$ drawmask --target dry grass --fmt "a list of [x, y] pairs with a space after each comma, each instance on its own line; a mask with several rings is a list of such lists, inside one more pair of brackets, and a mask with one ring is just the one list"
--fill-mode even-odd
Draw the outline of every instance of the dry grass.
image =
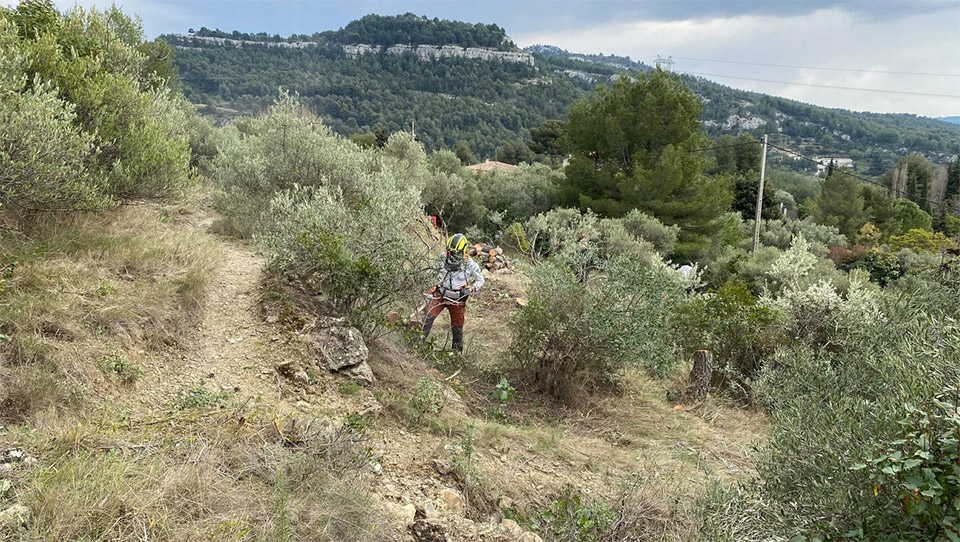
[[215, 244], [197, 234], [175, 229], [166, 224], [164, 209], [151, 206], [132, 206], [108, 213], [42, 220], [26, 231], [17, 234], [5, 233], [0, 246], [0, 268], [8, 269], [0, 290], [0, 353], [4, 356], [0, 405], [4, 420], [24, 420], [40, 409], [70, 404], [70, 399], [98, 378], [95, 362], [110, 350], [176, 348], [199, 314], [208, 279], [219, 254]]
[[0, 540], [137, 540], [178, 541], [186, 540], [249, 541], [261, 540], [372, 541], [387, 540], [388, 526], [368, 494], [369, 481], [362, 471], [331, 470], [330, 456], [357, 453], [352, 446], [333, 452], [330, 446], [341, 446], [340, 441], [322, 438], [292, 446], [277, 436], [268, 405], [259, 404], [182, 416], [170, 424], [111, 424], [119, 409], [106, 413], [98, 426], [54, 424], [41, 430], [0, 431], [0, 438], [8, 444], [20, 446], [32, 453], [44, 451], [39, 468], [19, 468], [12, 495], [32, 510], [33, 518], [23, 530], [0, 531]]

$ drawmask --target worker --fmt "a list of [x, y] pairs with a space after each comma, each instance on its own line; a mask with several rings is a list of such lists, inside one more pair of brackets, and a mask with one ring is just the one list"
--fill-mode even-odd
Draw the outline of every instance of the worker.
[[423, 323], [424, 341], [428, 338], [435, 319], [445, 308], [450, 314], [453, 349], [458, 352], [463, 351], [463, 328], [465, 321], [466, 303], [470, 294], [479, 290], [485, 283], [480, 267], [467, 253], [469, 243], [463, 234], [457, 233], [447, 240], [445, 253], [433, 268], [439, 274], [439, 281], [436, 287], [431, 289], [432, 297], [427, 307], [427, 315]]

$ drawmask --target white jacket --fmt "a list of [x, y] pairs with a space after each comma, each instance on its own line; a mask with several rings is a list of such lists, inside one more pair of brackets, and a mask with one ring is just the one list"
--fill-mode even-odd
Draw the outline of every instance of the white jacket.
[[439, 278], [438, 287], [449, 290], [460, 290], [469, 283], [472, 277], [472, 289], [477, 292], [486, 283], [479, 265], [472, 258], [466, 257], [458, 270], [448, 271], [445, 267], [445, 255], [433, 268], [438, 274]]

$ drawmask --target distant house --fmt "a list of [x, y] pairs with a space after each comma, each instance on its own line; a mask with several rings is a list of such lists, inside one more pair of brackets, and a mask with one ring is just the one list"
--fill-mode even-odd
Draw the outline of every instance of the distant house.
[[849, 158], [823, 157], [818, 157], [814, 159], [817, 161], [817, 172], [818, 174], [826, 171], [830, 164], [832, 161], [835, 167], [853, 168], [853, 159]]
[[517, 169], [519, 167], [514, 165], [497, 161], [491, 161], [488, 159], [481, 163], [475, 164], [467, 167], [467, 169], [482, 171], [488, 171], [505, 170], [505, 171]]

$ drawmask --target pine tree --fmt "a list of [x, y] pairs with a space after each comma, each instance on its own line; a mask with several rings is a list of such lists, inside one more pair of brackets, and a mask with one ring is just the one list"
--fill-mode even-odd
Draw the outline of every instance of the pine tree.
[[809, 213], [817, 223], [838, 227], [841, 233], [852, 239], [863, 225], [867, 222], [867, 214], [864, 209], [864, 199], [859, 180], [839, 170], [834, 170], [823, 182], [822, 192], [809, 203]]

